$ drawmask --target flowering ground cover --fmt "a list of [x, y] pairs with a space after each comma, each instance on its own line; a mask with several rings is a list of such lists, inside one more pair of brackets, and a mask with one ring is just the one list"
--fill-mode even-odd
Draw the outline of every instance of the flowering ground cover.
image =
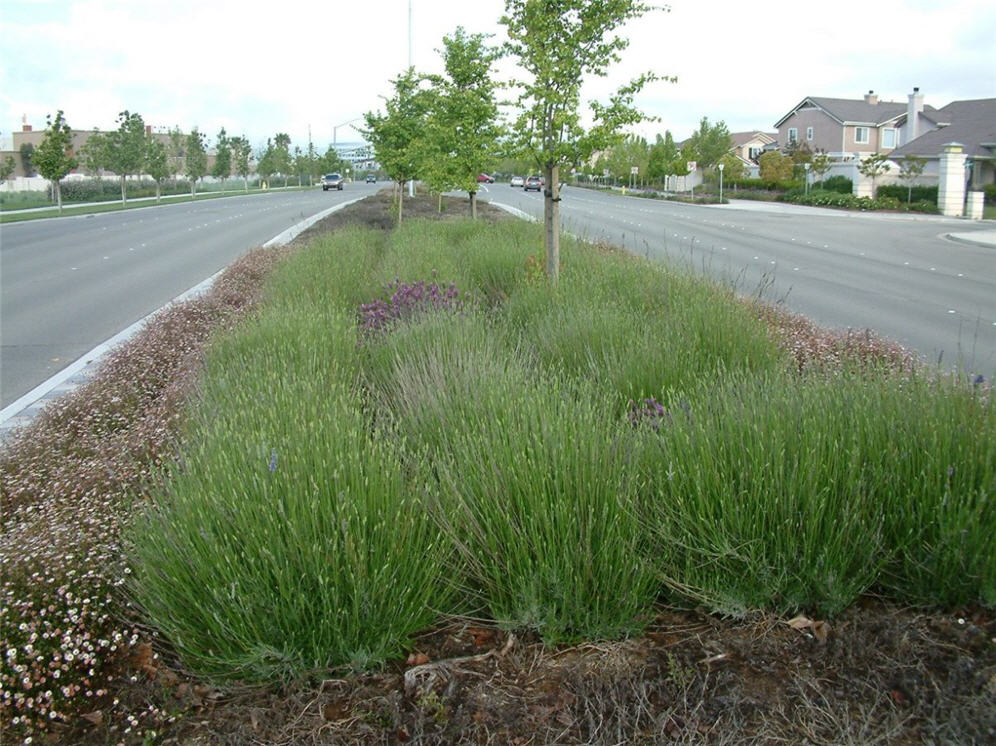
[[[286, 252], [254, 252], [233, 267], [209, 297], [175, 309], [111, 360], [100, 378], [50, 412], [3, 452], [2, 725], [4, 738], [73, 743], [546, 743], [985, 742], [994, 736], [994, 505], [996, 415], [986, 380], [938, 378], [899, 348], [868, 334], [835, 334], [677, 272], [600, 247], [564, 246], [562, 283], [552, 292], [536, 272], [539, 231], [516, 222], [411, 222], [400, 231], [382, 231], [389, 209], [383, 197], [347, 208]], [[436, 200], [414, 200], [408, 214], [436, 215]]]

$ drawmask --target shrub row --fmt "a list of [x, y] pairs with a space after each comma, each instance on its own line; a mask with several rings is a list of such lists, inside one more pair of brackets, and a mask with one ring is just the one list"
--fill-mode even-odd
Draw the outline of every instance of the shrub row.
[[903, 210], [933, 214], [938, 213], [938, 208], [935, 202], [924, 201], [903, 205], [897, 198], [880, 194], [874, 199], [868, 197], [821, 190], [810, 190], [807, 195], [803, 190], [794, 189], [778, 197], [779, 201], [811, 206], [836, 207], [848, 209], [873, 210]]
[[938, 199], [938, 186], [909, 186], [898, 184], [881, 185], [877, 189], [877, 196], [893, 198], [903, 203], [915, 203], [926, 202], [933, 203], [936, 207]]

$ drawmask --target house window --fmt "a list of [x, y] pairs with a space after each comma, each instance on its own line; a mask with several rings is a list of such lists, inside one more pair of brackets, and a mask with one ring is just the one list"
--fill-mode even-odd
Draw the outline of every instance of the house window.
[[895, 148], [897, 143], [897, 130], [893, 128], [886, 128], [882, 130], [881, 144], [883, 148]]
[[855, 144], [869, 144], [869, 127], [855, 127]]
[[757, 146], [749, 146], [749, 160], [756, 160], [762, 152], [762, 148]]
[[806, 137], [807, 141], [812, 141], [814, 137], [814, 129], [812, 126], [808, 126], [806, 130]]
[[797, 142], [798, 138], [798, 129], [793, 127], [788, 129], [788, 143], [793, 143]]

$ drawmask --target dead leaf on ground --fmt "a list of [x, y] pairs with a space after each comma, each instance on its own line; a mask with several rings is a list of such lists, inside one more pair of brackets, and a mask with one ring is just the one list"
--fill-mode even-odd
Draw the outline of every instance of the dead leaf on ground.
[[821, 644], [825, 644], [829, 636], [831, 629], [829, 624], [824, 621], [814, 621], [803, 615], [798, 615], [785, 623], [794, 629], [801, 631], [810, 630], [817, 641]]
[[423, 653], [419, 652], [413, 652], [408, 656], [407, 663], [410, 666], [417, 666], [426, 664], [430, 661], [429, 657]]
[[95, 726], [99, 726], [103, 723], [104, 717], [101, 710], [96, 710], [92, 712], [83, 714], [80, 716]]

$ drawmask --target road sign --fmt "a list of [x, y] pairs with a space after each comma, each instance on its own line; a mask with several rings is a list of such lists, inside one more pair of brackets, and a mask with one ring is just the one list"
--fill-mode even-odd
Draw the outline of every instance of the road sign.
[[639, 171], [638, 166], [632, 166], [631, 169], [630, 173], [633, 175], [638, 175]]
[[695, 161], [691, 161], [687, 162], [687, 169], [690, 173], [695, 171], [697, 167], [697, 162]]
[[607, 167], [605, 170], [604, 168], [602, 174], [604, 177], [608, 177], [610, 175], [610, 171]]

